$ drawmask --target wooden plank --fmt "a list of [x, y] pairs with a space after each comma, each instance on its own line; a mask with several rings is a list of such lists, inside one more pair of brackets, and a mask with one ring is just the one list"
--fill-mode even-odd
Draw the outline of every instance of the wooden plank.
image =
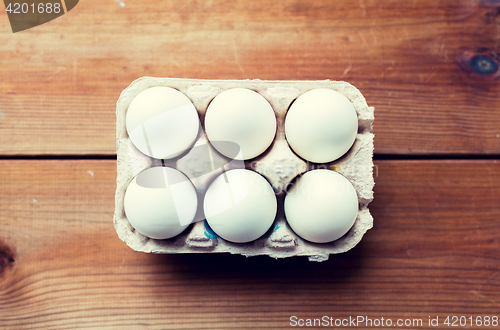
[[376, 225], [355, 249], [345, 254], [334, 256], [324, 263], [309, 262], [304, 258], [277, 260], [266, 257], [247, 258], [229, 255], [151, 255], [134, 252], [119, 240], [112, 225], [115, 162], [106, 161], [0, 161], [0, 168], [3, 178], [0, 182], [0, 260], [0, 328], [11, 329], [143, 328], [154, 329], [253, 329], [290, 328], [290, 316], [302, 318], [363, 316], [375, 319], [423, 319], [422, 329], [429, 329], [428, 317], [439, 317], [441, 329], [446, 316], [498, 316], [500, 301], [499, 225], [500, 161], [377, 161], [375, 201], [370, 206]]
[[432, 0], [398, 1], [393, 0], [333, 1], [233, 1], [186, 2], [181, 5], [176, 1], [124, 2], [91, 0], [80, 3], [67, 15], [35, 28], [12, 35], [5, 12], [0, 13], [0, 64], [2, 68], [0, 89], [0, 155], [64, 154], [111, 155], [115, 154], [115, 103], [121, 91], [133, 80], [144, 75], [170, 77], [237, 79], [251, 78], [270, 79], [329, 79], [349, 81], [359, 88], [376, 111], [376, 154], [500, 154], [500, 117], [498, 113], [500, 97], [499, 71], [486, 75], [474, 73], [467, 61], [475, 54], [484, 54], [497, 64], [500, 38], [498, 31], [498, 2], [486, 0]]

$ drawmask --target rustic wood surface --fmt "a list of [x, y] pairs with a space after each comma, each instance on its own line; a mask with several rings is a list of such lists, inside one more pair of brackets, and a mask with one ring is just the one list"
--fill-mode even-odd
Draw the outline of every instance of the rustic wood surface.
[[[397, 320], [423, 319], [421, 329], [430, 329], [427, 319], [439, 317], [439, 329], [448, 316], [500, 316], [500, 56], [500, 2], [495, 0], [328, 0], [180, 1], [84, 0], [64, 16], [43, 25], [13, 35], [5, 12], [0, 11], [0, 274], [0, 330], [31, 329], [290, 329], [290, 317], [313, 318], [328, 316], [338, 319], [360, 316]], [[321, 263], [310, 263], [305, 257], [276, 260], [266, 257], [247, 258], [229, 255], [152, 255], [134, 252], [118, 239], [112, 223], [116, 183], [115, 142], [115, 104], [121, 91], [138, 77], [145, 76], [220, 79], [329, 79], [349, 81], [361, 90], [370, 105], [376, 108], [374, 131], [376, 135], [375, 201], [369, 206], [376, 223], [355, 249]], [[500, 326], [468, 325], [460, 328], [499, 329]]]
[[328, 316], [339, 318], [359, 315], [387, 319], [423, 319], [425, 329], [429, 317], [439, 316], [442, 323], [447, 315], [470, 316], [498, 315], [500, 304], [500, 235], [498, 199], [500, 192], [500, 161], [405, 161], [377, 161], [376, 197], [370, 208], [377, 222], [355, 249], [345, 254], [333, 256], [324, 263], [313, 263], [302, 257], [282, 260], [260, 257], [247, 258], [229, 255], [151, 255], [135, 252], [118, 239], [111, 221], [114, 206], [115, 162], [111, 160], [31, 161], [0, 161], [2, 200], [0, 206], [0, 240], [3, 251], [0, 280], [0, 328], [11, 329], [140, 328], [163, 329], [245, 329], [290, 328], [290, 315], [305, 318]]
[[499, 72], [483, 75], [475, 73], [466, 60], [470, 54], [487, 52], [498, 65], [497, 54], [500, 44], [499, 2], [492, 0], [377, 0], [309, 1], [291, 0], [183, 1], [117, 1], [89, 1], [82, 1], [66, 15], [36, 28], [12, 34], [5, 11], [0, 14], [0, 51], [2, 74], [0, 81], [0, 154], [9, 155], [58, 154], [115, 155], [115, 103], [121, 91], [135, 79], [145, 76], [227, 79], [331, 79], [348, 81], [357, 86], [376, 110], [376, 154], [498, 154], [500, 149], [500, 93]]

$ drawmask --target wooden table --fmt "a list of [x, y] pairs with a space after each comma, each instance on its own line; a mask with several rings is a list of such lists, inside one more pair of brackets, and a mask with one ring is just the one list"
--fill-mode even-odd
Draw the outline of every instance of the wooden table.
[[[485, 316], [500, 316], [500, 72], [498, 68], [500, 47], [500, 2], [493, 0], [326, 0], [179, 1], [85, 0], [65, 15], [43, 25], [13, 35], [5, 11], [0, 14], [0, 329], [291, 329], [294, 321], [331, 317], [332, 321], [363, 317], [383, 323], [422, 319], [422, 326], [413, 323], [409, 328], [430, 329], [429, 320], [439, 317], [439, 328], [450, 328], [444, 323], [447, 316], [467, 317], [465, 328], [500, 329], [500, 325], [485, 327]], [[370, 206], [375, 226], [353, 250], [318, 264], [301, 257], [277, 260], [266, 257], [248, 258], [230, 255], [152, 255], [134, 252], [118, 239], [112, 224], [116, 173], [115, 134], [115, 103], [121, 91], [139, 76], [224, 79], [329, 79], [349, 81], [359, 88], [375, 111], [375, 199]]]

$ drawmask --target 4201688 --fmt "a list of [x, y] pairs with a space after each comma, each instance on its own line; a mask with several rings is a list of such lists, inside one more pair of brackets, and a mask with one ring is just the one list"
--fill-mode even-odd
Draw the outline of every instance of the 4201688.
[[443, 324], [448, 326], [455, 327], [461, 326], [462, 327], [468, 326], [485, 327], [491, 327], [489, 326], [495, 327], [499, 325], [499, 320], [498, 316], [479, 316], [475, 317], [471, 316], [470, 317], [462, 316], [447, 316]]
[[60, 3], [52, 3], [48, 2], [46, 3], [38, 3], [36, 6], [35, 3], [9, 3], [6, 8], [6, 12], [10, 14], [29, 14], [27, 13], [36, 14], [34, 13], [43, 14], [54, 14], [52, 13], [59, 14], [63, 10]]

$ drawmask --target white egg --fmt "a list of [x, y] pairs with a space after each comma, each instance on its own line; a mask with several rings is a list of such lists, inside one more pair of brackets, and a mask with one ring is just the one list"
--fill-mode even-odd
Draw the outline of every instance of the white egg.
[[157, 86], [145, 90], [138, 94], [132, 101], [126, 113], [126, 128], [130, 139], [135, 146], [143, 153], [151, 157], [159, 159], [169, 159], [180, 155], [190, 148], [194, 143], [199, 131], [200, 123], [197, 111], [190, 99], [178, 90], [167, 87]]
[[126, 216], [132, 226], [143, 235], [156, 239], [165, 239], [173, 237], [183, 232], [193, 220], [196, 213], [198, 202], [197, 195], [194, 187], [188, 178], [181, 172], [172, 168], [166, 167], [152, 167], [138, 174], [129, 185], [125, 193], [124, 206]]
[[303, 94], [296, 99], [290, 107], [287, 113], [285, 121], [285, 132], [287, 141], [293, 150], [301, 157], [307, 160], [318, 163], [323, 163], [333, 161], [339, 158], [343, 155], [350, 149], [354, 142], [357, 134], [358, 126], [358, 121], [356, 112], [351, 102], [343, 95], [336, 91], [329, 89], [323, 88], [309, 91]]
[[351, 183], [343, 176], [331, 170], [314, 170], [306, 173], [298, 179], [288, 192], [285, 198], [285, 214], [287, 222], [295, 233], [306, 240], [317, 243], [326, 243], [336, 240], [346, 234], [355, 222], [358, 211], [358, 200], [356, 192]]
[[204, 209], [206, 220], [214, 232], [221, 237], [226, 240], [237, 243], [243, 243], [253, 241], [260, 237], [269, 230], [275, 219], [277, 210], [277, 202], [275, 194], [271, 186], [262, 176], [255, 172], [244, 169], [236, 169], [225, 172], [216, 178], [207, 190], [204, 201]]
[[235, 143], [240, 150], [242, 159], [251, 159], [263, 153], [271, 144], [274, 138], [276, 131], [276, 118], [273, 109], [267, 100], [262, 96], [256, 92], [248, 89], [240, 88], [233, 88], [225, 91], [215, 97], [210, 104], [207, 110], [205, 120], [205, 128], [208, 139], [217, 150], [226, 157], [233, 158], [237, 157], [233, 147]]

